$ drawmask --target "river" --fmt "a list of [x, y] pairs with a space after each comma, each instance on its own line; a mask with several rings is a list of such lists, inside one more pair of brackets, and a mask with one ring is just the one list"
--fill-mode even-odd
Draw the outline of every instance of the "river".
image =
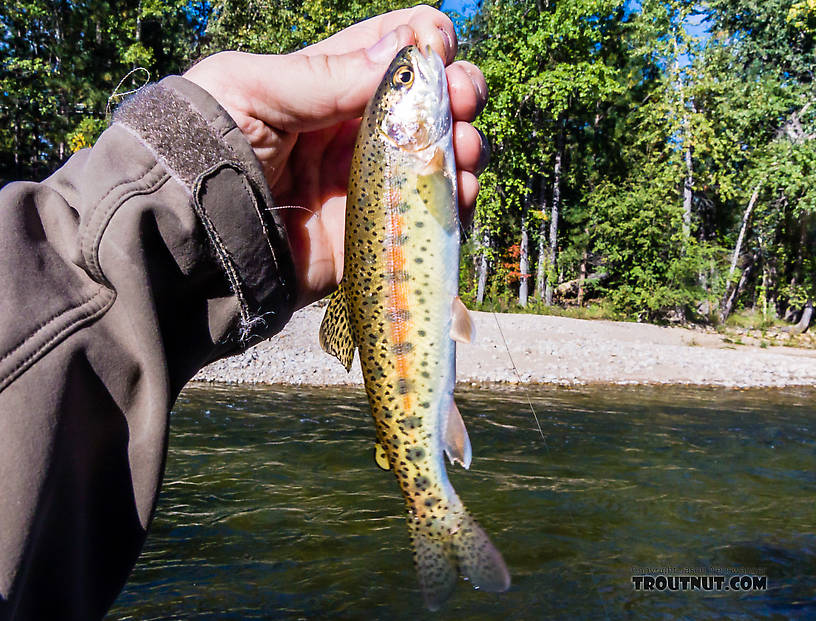
[[[502, 619], [645, 619], [722, 617], [815, 618], [816, 609], [816, 389], [734, 391], [719, 389], [648, 387], [514, 388], [457, 392], [457, 402], [470, 432], [474, 456], [471, 470], [448, 468], [454, 487], [504, 555], [514, 580], [509, 593], [479, 593], [462, 581], [444, 610], [432, 615], [424, 610], [411, 559], [402, 501], [394, 478], [373, 463], [374, 430], [361, 388], [241, 387], [194, 385], [184, 390], [173, 412], [165, 480], [147, 545], [108, 619]], [[757, 589], [743, 591], [635, 590], [632, 575], [726, 575], [730, 573], [764, 576]], [[525, 392], [537, 411], [544, 438], [538, 432]]]

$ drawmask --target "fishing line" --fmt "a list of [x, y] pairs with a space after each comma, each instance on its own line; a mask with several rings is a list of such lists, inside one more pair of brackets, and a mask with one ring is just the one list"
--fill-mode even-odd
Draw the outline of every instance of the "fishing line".
[[[496, 324], [508, 355], [510, 361], [519, 384], [524, 387], [518, 370], [508, 346], [498, 319], [496, 312], [492, 311]], [[537, 427], [545, 446], [546, 447], [549, 455], [549, 451], [546, 440], [537, 415], [534, 408], [528, 391], [524, 389], [526, 399], [527, 399], [530, 410], [534, 418]]]
[[287, 205], [285, 206], [277, 206], [265, 207], [265, 211], [273, 211], [287, 209], [298, 209], [306, 211], [315, 216], [320, 217], [320, 213], [315, 210], [309, 208], [304, 206], [296, 205]]
[[[519, 385], [521, 386], [523, 390], [538, 430], [543, 441], [549, 457], [549, 448], [538, 417], [533, 405], [528, 391], [523, 383], [519, 372], [513, 358], [499, 322], [497, 312], [491, 311], [497, 326], [498, 330]], [[460, 232], [462, 237], [467, 237], [467, 232], [462, 224], [461, 219], [457, 218], [459, 225]]]
[[[552, 462], [552, 456], [538, 417], [532, 402], [529, 391], [526, 385], [522, 381], [520, 374], [510, 351], [509, 346], [504, 335], [496, 312], [491, 310], [493, 316], [497, 326], [498, 330], [519, 385], [523, 391], [543, 442], [548, 459]], [[592, 582], [602, 606], [605, 619], [609, 619], [609, 614], [604, 597], [601, 592], [599, 581], [590, 563], [588, 567]], [[577, 522], [575, 515], [568, 506], [564, 508], [573, 523]], [[466, 232], [460, 221], [459, 223], [462, 234], [466, 236]]]
[[[140, 88], [150, 82], [151, 76], [149, 70], [143, 67], [136, 67], [127, 73], [120, 81], [108, 99], [106, 105], [106, 118], [109, 118], [111, 113], [111, 104], [125, 97], [130, 94], [137, 92]], [[120, 93], [119, 90], [127, 79], [140, 71], [146, 74], [144, 84], [134, 89], [126, 91]]]
[[[544, 435], [536, 413], [528, 390], [526, 386], [522, 381], [517, 367], [514, 361], [508, 345], [499, 322], [497, 312], [491, 311], [495, 320], [500, 335], [505, 346], [506, 351], [516, 376], [517, 380], [523, 391], [540, 433], [547, 456], [551, 462], [552, 456], [548, 444]], [[603, 608], [605, 618], [609, 620], [609, 615], [604, 598], [603, 598], [598, 580], [590, 564], [588, 567], [590, 575], [597, 594]], [[568, 506], [565, 509], [573, 523], [577, 522], [575, 515]]]

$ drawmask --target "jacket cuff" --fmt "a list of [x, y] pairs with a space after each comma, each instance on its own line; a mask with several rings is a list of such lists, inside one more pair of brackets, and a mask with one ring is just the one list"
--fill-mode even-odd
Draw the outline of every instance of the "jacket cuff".
[[221, 267], [238, 302], [240, 317], [230, 340], [243, 346], [279, 331], [292, 315], [296, 298], [295, 273], [285, 228], [273, 208], [274, 204], [260, 164], [242, 133], [228, 114], [209, 93], [182, 77], [171, 76], [158, 83], [144, 87], [118, 107], [113, 120], [136, 136], [176, 180], [188, 190], [195, 210], [208, 238], [211, 251]]

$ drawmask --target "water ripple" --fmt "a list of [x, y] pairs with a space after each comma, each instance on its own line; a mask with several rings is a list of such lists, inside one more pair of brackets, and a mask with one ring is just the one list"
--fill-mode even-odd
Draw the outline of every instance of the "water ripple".
[[[493, 619], [511, 616], [522, 619], [559, 618], [814, 618], [816, 542], [813, 532], [816, 485], [816, 391], [735, 391], [708, 389], [583, 387], [533, 390], [530, 394], [546, 437], [541, 440], [523, 396], [514, 389], [462, 392], [457, 398], [474, 448], [472, 470], [449, 469], [453, 484], [504, 554], [514, 576], [513, 589], [502, 595], [476, 593], [462, 584], [439, 618]], [[372, 464], [373, 427], [362, 390], [211, 386], [185, 389], [173, 413], [166, 477], [150, 536], [135, 571], [108, 618], [113, 619], [425, 618], [411, 561], [404, 506], [392, 475], [380, 471]], [[642, 593], [631, 589], [632, 566], [761, 567], [769, 574], [769, 590], [747, 594]]]

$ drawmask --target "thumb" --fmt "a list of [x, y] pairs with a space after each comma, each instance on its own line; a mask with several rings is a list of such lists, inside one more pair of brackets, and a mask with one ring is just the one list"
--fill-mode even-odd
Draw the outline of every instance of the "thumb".
[[309, 47], [297, 53], [269, 58], [275, 63], [272, 81], [267, 78], [268, 91], [265, 106], [257, 109], [258, 115], [266, 124], [286, 131], [299, 132], [316, 130], [353, 118], [361, 116], [366, 104], [375, 91], [390, 63], [400, 49], [415, 42], [415, 33], [410, 27], [403, 25], [389, 32], [371, 47], [340, 54], [309, 53]]

